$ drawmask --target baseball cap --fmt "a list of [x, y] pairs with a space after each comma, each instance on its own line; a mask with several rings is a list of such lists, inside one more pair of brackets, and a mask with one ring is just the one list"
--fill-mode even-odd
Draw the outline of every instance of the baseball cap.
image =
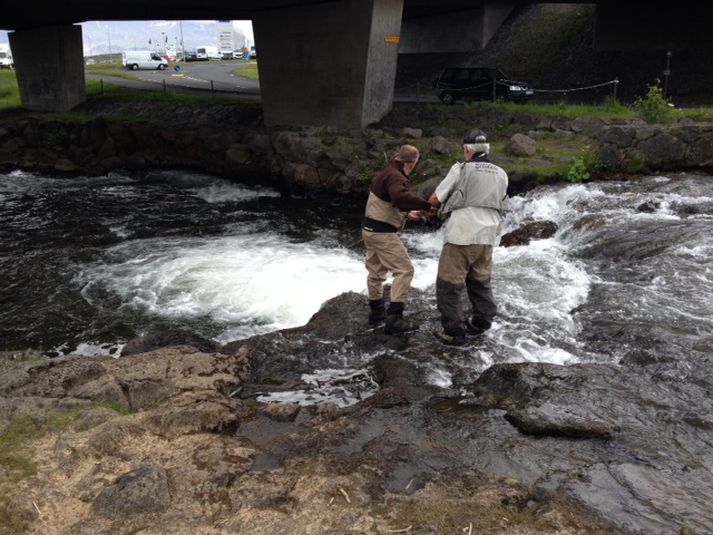
[[485, 143], [487, 142], [487, 138], [485, 133], [481, 130], [477, 129], [473, 129], [466, 133], [463, 140], [464, 144], [468, 144]]

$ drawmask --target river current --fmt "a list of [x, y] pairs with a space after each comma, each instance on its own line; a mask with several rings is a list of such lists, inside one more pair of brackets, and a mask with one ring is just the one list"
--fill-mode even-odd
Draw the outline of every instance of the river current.
[[[0, 272], [3, 282], [0, 298], [0, 349], [38, 348], [49, 354], [120, 355], [123, 344], [132, 337], [180, 328], [223, 343], [305, 323], [324, 301], [346, 291], [365, 292], [366, 274], [358, 226], [364, 206], [348, 199], [283, 197], [273, 189], [246, 186], [204, 175], [174, 170], [137, 175], [112, 174], [100, 177], [56, 178], [16, 172], [0, 176]], [[583, 361], [614, 361], [643, 350], [690, 358], [713, 353], [713, 179], [708, 176], [677, 174], [637, 180], [543, 187], [513, 199], [502, 229], [507, 232], [530, 220], [552, 220], [560, 227], [554, 237], [522, 246], [496, 249], [493, 283], [501, 313], [481, 344], [465, 349], [459, 363], [434, 363], [433, 382], [449, 384], [457, 366], [479, 371], [495, 362], [542, 361], [567, 364]], [[417, 268], [414, 283], [432, 301], [442, 232], [416, 224], [403, 233]], [[344, 373], [354, 373], [364, 362], [346, 363]]]

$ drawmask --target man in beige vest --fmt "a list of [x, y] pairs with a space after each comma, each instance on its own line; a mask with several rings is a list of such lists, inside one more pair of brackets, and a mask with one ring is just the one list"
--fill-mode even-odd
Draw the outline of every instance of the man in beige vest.
[[[372, 181], [362, 226], [362, 234], [366, 249], [366, 266], [368, 273], [367, 282], [370, 310], [369, 325], [377, 325], [385, 321], [384, 333], [395, 334], [416, 330], [417, 326], [403, 318], [405, 300], [410, 290], [414, 269], [406, 248], [397, 234], [403, 227], [406, 219], [417, 220], [427, 211], [432, 210], [429, 202], [409, 192], [408, 176], [416, 166], [419, 158], [418, 149], [411, 145], [403, 145], [394, 158]], [[393, 283], [391, 287], [389, 308], [385, 310], [383, 287], [388, 272], [393, 273]]]
[[[479, 335], [489, 329], [497, 310], [491, 287], [493, 247], [499, 244], [502, 215], [506, 207], [508, 179], [506, 172], [488, 160], [489, 148], [485, 133], [479, 130], [472, 130], [465, 135], [463, 148], [466, 162], [454, 164], [429, 200], [434, 207], [439, 207], [439, 217], [445, 220], [444, 244], [439, 261], [436, 289], [437, 306], [440, 313], [443, 332], [434, 333], [440, 341], [448, 345], [462, 345], [466, 343], [466, 334]], [[460, 301], [464, 288], [472, 305], [471, 317], [464, 322]]]

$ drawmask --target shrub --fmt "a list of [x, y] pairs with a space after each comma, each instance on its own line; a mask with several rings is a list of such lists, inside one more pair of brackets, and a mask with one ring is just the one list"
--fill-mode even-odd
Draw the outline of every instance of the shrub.
[[672, 112], [672, 105], [665, 97], [657, 79], [656, 84], [649, 86], [649, 90], [644, 98], [638, 97], [634, 103], [634, 108], [645, 121], [649, 123], [662, 123], [666, 122], [671, 118]]
[[572, 160], [567, 170], [565, 178], [570, 182], [575, 183], [579, 183], [587, 180], [592, 176], [589, 170], [590, 166], [584, 157], [577, 157]]

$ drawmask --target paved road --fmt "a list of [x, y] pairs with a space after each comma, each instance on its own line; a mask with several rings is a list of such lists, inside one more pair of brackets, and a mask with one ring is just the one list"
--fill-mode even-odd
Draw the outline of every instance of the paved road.
[[165, 82], [166, 90], [204, 94], [211, 91], [222, 96], [231, 96], [253, 100], [259, 98], [260, 90], [258, 81], [234, 75], [233, 70], [249, 65], [243, 62], [229, 61], [224, 62], [215, 61], [211, 62], [193, 62], [182, 64], [180, 74], [171, 69], [161, 71], [157, 70], [118, 71], [133, 77], [131, 80], [124, 78], [95, 74], [91, 71], [86, 71], [87, 78], [97, 80], [102, 79], [105, 83], [142, 90], [163, 90]]
[[[211, 91], [211, 80], [213, 92], [218, 95], [251, 101], [260, 100], [260, 86], [258, 81], [234, 75], [233, 71], [254, 63], [247, 63], [240, 61], [211, 61], [209, 62], [192, 62], [181, 64], [181, 72], [177, 73], [171, 69], [160, 71], [156, 70], [118, 71], [134, 77], [133, 80], [91, 73], [93, 71], [86, 71], [87, 78], [91, 79], [102, 80], [106, 83], [141, 90], [149, 90], [158, 91], [163, 90], [164, 81], [167, 90], [195, 94], [204, 94]], [[429, 91], [422, 88], [420, 96], [410, 95], [399, 95], [394, 98], [394, 102], [420, 102], [437, 103], [438, 99]]]

